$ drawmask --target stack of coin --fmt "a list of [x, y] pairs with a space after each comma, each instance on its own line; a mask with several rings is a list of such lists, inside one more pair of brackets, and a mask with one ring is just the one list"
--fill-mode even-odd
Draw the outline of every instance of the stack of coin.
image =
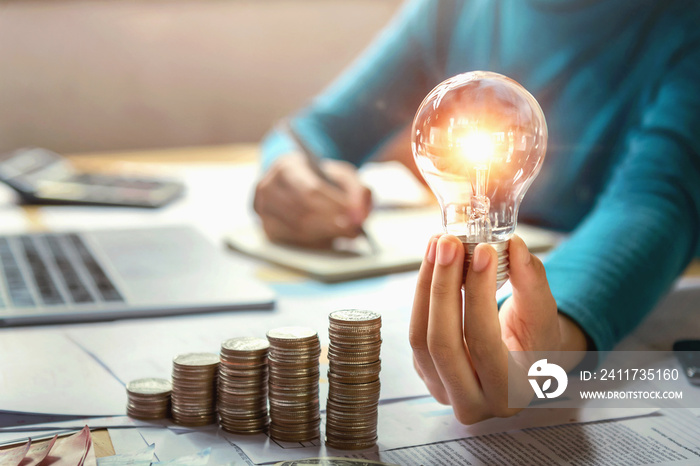
[[329, 365], [329, 395], [326, 414], [326, 445], [339, 449], [366, 449], [375, 445], [377, 438], [377, 423], [380, 388], [379, 376], [381, 365], [380, 359], [381, 337], [381, 315], [375, 312], [359, 310], [342, 310], [331, 313], [329, 329], [330, 344], [328, 353]]
[[310, 441], [320, 437], [319, 383], [319, 358], [321, 350], [317, 333], [312, 329], [297, 327], [287, 327], [271, 330], [266, 334], [270, 343], [269, 360], [269, 382], [270, 420], [269, 436], [277, 441], [298, 442]]
[[215, 405], [216, 385], [219, 362], [219, 355], [212, 353], [189, 353], [176, 356], [173, 361], [172, 386], [172, 404], [171, 411], [174, 422], [181, 425], [190, 426], [200, 426], [215, 423], [216, 415]]
[[169, 380], [158, 378], [144, 378], [130, 381], [126, 386], [128, 399], [127, 410], [127, 415], [133, 418], [144, 420], [162, 419], [168, 417], [170, 408], [171, 394], [172, 386]]
[[268, 387], [268, 355], [269, 343], [265, 339], [250, 337], [239, 337], [226, 340], [221, 347], [218, 386], [217, 408], [219, 415], [221, 427], [226, 431], [239, 434], [252, 434], [264, 432], [269, 424], [267, 403]]

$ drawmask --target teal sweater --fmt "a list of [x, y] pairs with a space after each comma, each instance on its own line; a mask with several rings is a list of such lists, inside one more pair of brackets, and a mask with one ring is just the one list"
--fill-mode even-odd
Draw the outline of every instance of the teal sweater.
[[[348, 160], [358, 165], [372, 156], [385, 141], [410, 123], [420, 102], [433, 87], [446, 78], [469, 70], [489, 70], [504, 74], [521, 83], [538, 99], [545, 113], [549, 131], [548, 152], [540, 174], [524, 198], [519, 219], [572, 233], [569, 240], [554, 251], [546, 262], [548, 278], [560, 311], [570, 316], [588, 333], [598, 350], [608, 350], [643, 318], [692, 259], [698, 245], [700, 225], [700, 2], [661, 0], [493, 0], [449, 1], [421, 0], [409, 2], [361, 58], [320, 96], [294, 117], [293, 124], [312, 149], [327, 157]], [[283, 134], [272, 131], [263, 143], [263, 165], [267, 165], [294, 146]]]

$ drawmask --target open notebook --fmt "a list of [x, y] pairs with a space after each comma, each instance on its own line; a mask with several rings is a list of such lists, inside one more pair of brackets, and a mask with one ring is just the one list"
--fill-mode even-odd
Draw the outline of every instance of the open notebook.
[[[254, 224], [231, 233], [226, 238], [227, 244], [234, 250], [307, 274], [316, 279], [325, 282], [335, 282], [415, 269], [420, 266], [428, 240], [431, 235], [442, 231], [439, 209], [436, 205], [426, 208], [375, 210], [364, 225], [365, 229], [378, 244], [380, 250], [379, 254], [373, 254], [363, 238], [342, 244], [339, 250], [327, 251], [312, 250], [280, 245], [269, 242], [259, 227]], [[558, 237], [555, 233], [524, 225], [519, 225], [516, 230], [533, 253], [553, 247]]]

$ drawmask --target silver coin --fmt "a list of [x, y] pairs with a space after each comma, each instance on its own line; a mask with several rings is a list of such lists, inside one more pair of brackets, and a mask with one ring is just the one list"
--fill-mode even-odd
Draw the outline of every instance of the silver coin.
[[127, 391], [135, 394], [150, 395], [158, 395], [165, 394], [173, 389], [170, 381], [162, 378], [143, 378], [141, 379], [137, 379], [132, 381], [127, 384]]
[[317, 335], [317, 332], [312, 329], [303, 327], [280, 327], [282, 328], [273, 329], [267, 332], [267, 336], [271, 339], [288, 340], [292, 340], [307, 339], [312, 338]]
[[254, 351], [263, 351], [269, 348], [269, 342], [265, 339], [253, 337], [237, 337], [224, 341], [221, 348], [231, 351], [245, 352]]
[[208, 366], [215, 365], [219, 363], [219, 355], [214, 353], [187, 353], [185, 354], [181, 354], [175, 357], [173, 360], [174, 363], [181, 366]]
[[343, 322], [371, 322], [382, 318], [380, 313], [372, 311], [353, 309], [341, 310], [333, 312], [329, 316], [331, 320]]

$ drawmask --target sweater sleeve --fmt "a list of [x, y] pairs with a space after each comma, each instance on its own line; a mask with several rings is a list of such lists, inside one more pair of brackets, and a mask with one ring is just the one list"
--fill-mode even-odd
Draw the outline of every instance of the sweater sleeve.
[[[344, 160], [358, 165], [371, 156], [385, 140], [410, 121], [422, 99], [439, 80], [445, 65], [438, 62], [443, 53], [436, 53], [437, 37], [438, 2], [427, 0], [409, 1], [363, 55], [324, 92], [292, 118], [291, 124], [310, 149], [320, 156]], [[262, 141], [262, 164], [265, 169], [278, 157], [294, 149], [294, 144], [287, 135], [274, 128]]]
[[546, 264], [549, 282], [560, 311], [575, 320], [591, 338], [599, 351], [609, 350], [651, 310], [691, 260], [698, 245], [700, 222], [700, 96], [697, 85], [700, 80], [700, 53], [697, 48], [675, 62], [654, 90], [641, 115], [638, 126], [627, 135], [621, 162], [595, 207], [565, 244], [552, 253]]

